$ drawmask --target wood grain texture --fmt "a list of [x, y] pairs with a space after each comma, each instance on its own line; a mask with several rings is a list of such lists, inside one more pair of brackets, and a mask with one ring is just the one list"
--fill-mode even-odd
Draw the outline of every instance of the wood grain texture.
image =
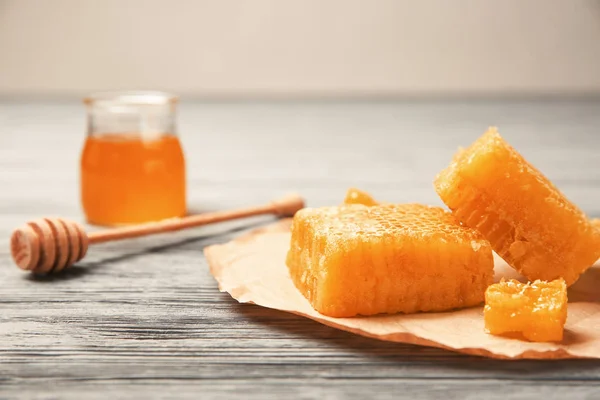
[[[402, 395], [416, 399], [437, 398], [598, 398], [600, 394], [600, 362], [587, 360], [553, 362], [488, 360], [429, 348], [381, 342], [345, 333], [293, 315], [249, 305], [241, 305], [218, 290], [201, 252], [206, 245], [228, 241], [247, 229], [272, 221], [272, 217], [256, 217], [243, 221], [95, 246], [81, 263], [59, 277], [34, 278], [13, 266], [7, 242], [12, 229], [30, 219], [53, 215], [83, 222], [78, 195], [78, 160], [84, 136], [83, 109], [76, 103], [0, 103], [0, 234], [7, 239], [0, 252], [0, 398], [198, 398], [283, 398], [396, 398]], [[457, 147], [467, 145], [493, 123], [503, 135], [591, 216], [600, 217], [600, 101], [511, 102], [254, 103], [201, 103], [181, 105], [180, 132], [188, 162], [189, 205], [195, 211], [216, 210], [264, 203], [289, 191], [299, 191], [311, 206], [340, 203], [348, 186], [362, 187], [385, 201], [417, 201], [441, 205], [432, 187], [433, 176], [447, 164]]]

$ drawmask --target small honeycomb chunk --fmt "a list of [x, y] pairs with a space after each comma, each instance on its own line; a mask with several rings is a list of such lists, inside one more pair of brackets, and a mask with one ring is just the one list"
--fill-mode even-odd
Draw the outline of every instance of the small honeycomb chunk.
[[493, 257], [490, 245], [477, 231], [461, 226], [449, 212], [440, 208], [417, 204], [396, 204], [373, 206], [354, 204], [340, 207], [305, 208], [295, 214], [292, 226], [291, 244], [287, 257], [287, 264], [293, 283], [319, 313], [334, 317], [348, 317], [386, 313], [411, 313], [423, 311], [441, 311], [482, 304], [486, 288], [493, 280]]
[[479, 231], [489, 240], [494, 251], [510, 265], [530, 280], [553, 280], [563, 277], [567, 285], [573, 284], [585, 270], [600, 257], [600, 230], [594, 228], [584, 213], [564, 196], [545, 176], [530, 164], [500, 136], [495, 128], [491, 128], [468, 148], [456, 154], [451, 165], [436, 177], [434, 185], [439, 196], [463, 224]]
[[344, 204], [361, 204], [367, 206], [373, 206], [378, 205], [378, 202], [368, 193], [359, 189], [355, 188], [349, 188], [347, 192], [346, 196], [344, 200]]
[[561, 341], [563, 337], [563, 332], [567, 317], [567, 287], [564, 279], [560, 278], [554, 281], [546, 282], [538, 280], [532, 283], [525, 284], [515, 280], [503, 280], [499, 283], [491, 285], [486, 291], [485, 296], [484, 319], [486, 331], [491, 334], [498, 335], [509, 333], [521, 333], [526, 340], [541, 342]]

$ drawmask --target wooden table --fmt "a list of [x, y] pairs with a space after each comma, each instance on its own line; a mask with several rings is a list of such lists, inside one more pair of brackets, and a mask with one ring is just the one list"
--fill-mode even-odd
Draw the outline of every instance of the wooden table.
[[[219, 291], [201, 252], [206, 245], [225, 242], [249, 228], [273, 221], [267, 217], [93, 247], [83, 263], [57, 278], [35, 278], [14, 267], [6, 245], [0, 251], [0, 397], [45, 398], [148, 398], [152, 397], [227, 398], [396, 398], [403, 395], [414, 399], [517, 398], [600, 398], [600, 361], [499, 361], [467, 356], [436, 349], [376, 341], [349, 334], [285, 313], [238, 303]], [[299, 191], [311, 206], [338, 204], [349, 186], [364, 188], [383, 201], [441, 203], [432, 188], [433, 176], [448, 163], [458, 146], [468, 145], [490, 125], [497, 125], [501, 133], [591, 216], [600, 217], [600, 100], [492, 101], [372, 102], [202, 103], [182, 102], [178, 123], [188, 162], [189, 206], [196, 212], [263, 203], [288, 191]], [[0, 233], [7, 243], [11, 229], [32, 218], [55, 215], [83, 221], [78, 194], [78, 160], [84, 137], [85, 118], [80, 102], [5, 102], [0, 103]]]

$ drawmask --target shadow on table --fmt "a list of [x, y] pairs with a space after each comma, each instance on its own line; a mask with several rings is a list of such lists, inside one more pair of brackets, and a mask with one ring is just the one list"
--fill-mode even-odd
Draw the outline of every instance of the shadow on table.
[[488, 358], [481, 356], [469, 355], [433, 347], [377, 340], [339, 330], [293, 314], [249, 304], [240, 304], [236, 302], [233, 306], [237, 312], [249, 320], [279, 331], [287, 335], [318, 341], [320, 346], [331, 347], [360, 355], [385, 364], [387, 368], [405, 368], [409, 365], [435, 365], [437, 369], [444, 369], [446, 374], [455, 371], [465, 373], [488, 374], [495, 379], [507, 378], [528, 380], [585, 379], [585, 375], [590, 376], [600, 373], [600, 360], [588, 359], [540, 360], [505, 360]]

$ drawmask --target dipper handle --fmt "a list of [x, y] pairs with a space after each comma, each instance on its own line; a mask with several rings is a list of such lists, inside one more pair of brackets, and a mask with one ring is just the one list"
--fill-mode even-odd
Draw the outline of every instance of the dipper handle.
[[59, 218], [45, 218], [32, 221], [15, 230], [12, 234], [10, 244], [12, 257], [19, 268], [36, 273], [56, 273], [82, 259], [87, 252], [89, 244], [100, 243], [180, 230], [214, 223], [267, 214], [273, 214], [281, 217], [292, 216], [299, 210], [304, 207], [304, 200], [297, 194], [290, 194], [280, 199], [272, 201], [267, 205], [232, 210], [209, 213], [171, 219], [159, 222], [104, 230], [87, 234], [81, 225], [75, 222]]

